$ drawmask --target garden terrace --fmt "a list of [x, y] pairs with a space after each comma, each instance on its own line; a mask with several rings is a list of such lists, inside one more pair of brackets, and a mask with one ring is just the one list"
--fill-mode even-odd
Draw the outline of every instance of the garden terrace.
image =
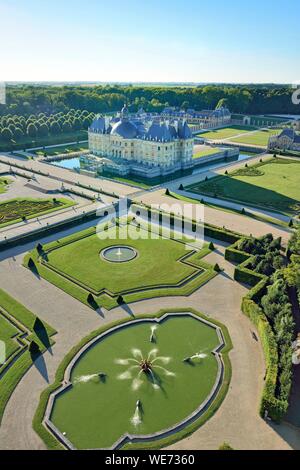
[[221, 140], [236, 136], [243, 133], [247, 133], [248, 132], [256, 129], [255, 127], [245, 126], [233, 125], [235, 126], [231, 126], [214, 130], [200, 133], [199, 132], [198, 137], [203, 138], [210, 140]]
[[73, 202], [64, 198], [43, 199], [21, 198], [18, 198], [0, 203], [0, 227], [16, 223], [26, 219], [44, 215], [56, 211], [73, 206]]
[[56, 333], [55, 330], [45, 323], [43, 323], [30, 311], [2, 290], [0, 290], [0, 339], [6, 343], [6, 360], [0, 367], [0, 423], [7, 403], [14, 389], [32, 364], [36, 357], [29, 350], [31, 343], [36, 344], [40, 353], [49, 348], [53, 343], [52, 336]]
[[197, 183], [185, 188], [195, 194], [207, 195], [218, 198], [230, 200], [241, 203], [289, 215], [299, 214], [300, 210], [300, 161], [281, 158], [272, 158], [262, 162], [233, 171], [227, 175], [214, 177], [208, 180]]
[[280, 133], [280, 129], [261, 129], [263, 130], [259, 130], [247, 133], [243, 135], [229, 139], [229, 142], [239, 143], [243, 144], [256, 146], [267, 147], [269, 142], [270, 137], [276, 135]]
[[[123, 300], [127, 303], [147, 298], [172, 295], [189, 295], [216, 275], [214, 268], [201, 259], [211, 252], [206, 245], [202, 250], [196, 251], [191, 247], [187, 251], [186, 240], [166, 239], [161, 232], [157, 234], [156, 239], [152, 239], [147, 226], [138, 228], [132, 221], [128, 224], [102, 226], [101, 231], [105, 239], [100, 239], [94, 227], [66, 238], [44, 246], [42, 257], [35, 250], [25, 257], [24, 264], [28, 266], [29, 258], [33, 261], [35, 268], [40, 275], [90, 307], [95, 308], [102, 306], [109, 309], [115, 307], [122, 296]], [[113, 246], [124, 246], [133, 248], [137, 254], [134, 259], [126, 263], [110, 263], [101, 256], [102, 251]], [[134, 240], [123, 233], [126, 229], [140, 232], [143, 239]]]

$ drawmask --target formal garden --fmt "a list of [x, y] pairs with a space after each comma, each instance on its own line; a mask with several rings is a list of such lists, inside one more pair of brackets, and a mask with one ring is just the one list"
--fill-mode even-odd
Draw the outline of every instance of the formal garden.
[[202, 132], [197, 136], [208, 140], [228, 140], [232, 142], [244, 144], [254, 145], [265, 147], [268, 145], [269, 139], [272, 135], [277, 135], [280, 131], [280, 129], [264, 129], [258, 130], [256, 127], [250, 126], [233, 125], [227, 127], [209, 131]]
[[256, 127], [247, 126], [233, 125], [231, 126], [230, 126], [214, 130], [207, 131], [199, 133], [198, 137], [210, 140], [221, 140], [226, 139], [237, 136], [237, 135], [250, 132], [256, 130]]
[[242, 310], [251, 320], [257, 328], [265, 355], [266, 365], [265, 385], [260, 406], [260, 413], [262, 417], [268, 416], [276, 422], [280, 422], [287, 414], [289, 408], [293, 374], [292, 357], [293, 353], [292, 344], [296, 337], [296, 325], [295, 320], [299, 312], [299, 304], [293, 299], [292, 288], [300, 293], [299, 262], [300, 251], [299, 247], [300, 231], [298, 230], [291, 238], [287, 252], [283, 250], [280, 239], [274, 240], [271, 233], [259, 239], [251, 238], [242, 238], [226, 250], [226, 259], [236, 263], [242, 263], [235, 269], [235, 280], [249, 285], [251, 289], [242, 302]]
[[276, 212], [280, 212], [287, 215], [297, 215], [300, 211], [300, 161], [275, 157], [262, 160], [258, 163], [253, 165], [247, 164], [242, 168], [228, 172], [224, 175], [219, 175], [189, 186], [185, 189], [196, 194], [206, 195], [217, 198], [222, 198], [246, 204], [250, 206], [259, 207]]
[[62, 444], [68, 449], [123, 448], [158, 448], [182, 438], [193, 431], [211, 417], [221, 404], [227, 392], [231, 376], [230, 363], [227, 354], [231, 348], [231, 342], [226, 328], [194, 311], [174, 311], [161, 311], [155, 316], [139, 317], [131, 321], [123, 321], [93, 333], [69, 353], [58, 370], [55, 383], [43, 393], [34, 422], [35, 428], [50, 448], [60, 448]]
[[245, 144], [262, 147], [267, 147], [269, 142], [270, 137], [276, 135], [280, 133], [282, 129], [278, 128], [276, 129], [264, 129], [251, 132], [244, 135], [242, 135], [230, 139], [230, 142]]
[[[110, 309], [118, 305], [148, 298], [172, 295], [189, 295], [218, 273], [202, 259], [212, 251], [206, 243], [201, 250], [196, 250], [191, 246], [187, 248], [187, 239], [177, 240], [173, 233], [171, 239], [165, 238], [161, 228], [153, 239], [150, 234], [148, 225], [141, 226], [133, 220], [123, 223], [117, 220], [88, 229], [65, 238], [36, 248], [24, 258], [24, 263], [26, 267], [92, 308], [97, 310], [102, 307]], [[133, 237], [129, 236], [131, 230]]]
[[5, 361], [0, 364], [0, 424], [7, 403], [14, 389], [38, 356], [53, 344], [53, 335], [57, 332], [50, 326], [43, 322], [30, 311], [2, 290], [0, 288], [0, 341], [5, 342]]
[[56, 156], [64, 154], [71, 154], [76, 152], [80, 152], [84, 151], [88, 149], [88, 143], [82, 143], [78, 144], [60, 145], [53, 147], [51, 147], [44, 149], [35, 150], [33, 153], [39, 156], [44, 156], [49, 157]]
[[41, 199], [25, 198], [17, 198], [0, 203], [0, 227], [2, 227], [20, 222], [25, 222], [33, 217], [37, 217], [57, 211], [74, 205], [74, 202], [68, 199], [64, 198]]

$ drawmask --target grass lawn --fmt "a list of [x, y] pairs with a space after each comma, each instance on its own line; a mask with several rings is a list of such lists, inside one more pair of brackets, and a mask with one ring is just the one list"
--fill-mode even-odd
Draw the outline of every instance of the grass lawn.
[[281, 158], [271, 159], [261, 163], [234, 171], [227, 176], [218, 176], [213, 178], [206, 182], [205, 181], [191, 185], [186, 189], [197, 194], [206, 194], [213, 197], [219, 197], [245, 203], [251, 206], [257, 206], [288, 215], [294, 215], [300, 212], [300, 162], [295, 160], [288, 160]]
[[[218, 346], [219, 342], [216, 330], [189, 316], [169, 318], [157, 327], [156, 334], [157, 340], [155, 346], [160, 353], [152, 353], [152, 358], [160, 356], [167, 359], [157, 361], [153, 367], [154, 379], [139, 375], [140, 368], [132, 369], [135, 358], [147, 357], [153, 348], [149, 340], [151, 333], [151, 326], [155, 326], [157, 322], [130, 325], [108, 336], [91, 348], [78, 362], [72, 372], [71, 380], [74, 385], [71, 389], [59, 397], [56, 401], [51, 419], [57, 428], [64, 431], [73, 444], [79, 449], [111, 448], [125, 433], [144, 435], [153, 434], [176, 425], [193, 413], [208, 396], [216, 380], [218, 369], [217, 359], [210, 352]], [[98, 376], [85, 383], [80, 382], [80, 378], [99, 373], [104, 370], [109, 378], [106, 383], [101, 383]], [[135, 425], [131, 421], [135, 411], [137, 399], [141, 401], [143, 410], [139, 425]], [[195, 360], [192, 367], [182, 360], [191, 356], [204, 350], [207, 356], [201, 360]], [[115, 363], [118, 359], [125, 360], [126, 364]], [[133, 348], [139, 350], [142, 354], [132, 352]], [[99, 426], [99, 422], [106, 422], [105, 426]], [[133, 358], [129, 362], [127, 358]]]
[[44, 150], [37, 150], [33, 152], [37, 155], [42, 155], [42, 157], [45, 153], [47, 156], [54, 156], [62, 154], [68, 154], [68, 153], [84, 151], [88, 149], [88, 143], [84, 143], [80, 144], [73, 144], [65, 146], [65, 145], [53, 148], [47, 148]]
[[[207, 325], [202, 320], [208, 320], [196, 311], [188, 309], [194, 317], [182, 310], [174, 309], [170, 311], [161, 311], [156, 315], [140, 317], [141, 322], [134, 324], [129, 320], [119, 321], [110, 326], [94, 332], [78, 344], [64, 359], [57, 372], [55, 382], [42, 394], [40, 403], [34, 419], [34, 428], [50, 449], [57, 449], [62, 447], [55, 438], [42, 424], [47, 402], [50, 394], [61, 386], [66, 368], [77, 353], [89, 342], [104, 334], [76, 363], [70, 378], [73, 386], [56, 398], [51, 419], [61, 432], [66, 432], [66, 437], [79, 449], [111, 447], [125, 433], [144, 435], [149, 433], [160, 432], [175, 425], [184, 420], [194, 412], [208, 396], [216, 380], [217, 362], [211, 352], [220, 342], [214, 326], [221, 327], [226, 346], [222, 349], [222, 357], [224, 364], [224, 374], [216, 394], [210, 405], [191, 422], [163, 439], [125, 445], [126, 448], [159, 448], [183, 438], [198, 428], [214, 414], [220, 406], [229, 387], [231, 376], [231, 369], [228, 353], [232, 347], [229, 335], [225, 327], [217, 322]], [[149, 355], [152, 350], [153, 376], [139, 373], [139, 369], [132, 366], [136, 357]], [[205, 354], [202, 358], [191, 360], [190, 364], [183, 362], [184, 358], [193, 356], [196, 352]], [[140, 400], [139, 418], [134, 425], [132, 419], [135, 414], [137, 400]], [[155, 337], [155, 345], [149, 342], [152, 326], [156, 326]], [[106, 372], [108, 380], [99, 381], [99, 371]], [[154, 321], [167, 313], [174, 314], [161, 322]], [[113, 333], [109, 332], [112, 326], [119, 329]], [[105, 426], [98, 425], [105, 422]]]
[[11, 182], [12, 181], [8, 178], [4, 177], [0, 177], [0, 194], [5, 193], [7, 189], [7, 187]]
[[223, 128], [205, 132], [201, 133], [198, 134], [198, 138], [199, 137], [211, 140], [220, 140], [225, 139], [236, 136], [237, 135], [248, 132], [252, 130], [255, 130], [257, 128], [250, 126], [242, 126], [234, 125], [232, 126]]
[[54, 201], [53, 199], [47, 199], [18, 198], [0, 203], [0, 227], [16, 223], [21, 221], [23, 216], [27, 219], [39, 216], [69, 207], [74, 205], [73, 201], [63, 198], [58, 198]]
[[27, 149], [31, 148], [47, 146], [59, 144], [67, 144], [65, 143], [87, 140], [87, 131], [82, 130], [76, 132], [66, 133], [55, 135], [50, 135], [45, 137], [41, 137], [34, 140], [29, 137], [27, 137], [17, 142], [12, 141], [7, 143], [0, 143], [0, 151], [14, 151]]
[[[137, 300], [165, 295], [186, 295], [192, 292], [215, 275], [212, 267], [203, 262], [202, 258], [210, 252], [206, 246], [199, 252], [194, 252], [186, 249], [186, 244], [176, 240], [161, 238], [151, 240], [146, 228], [141, 228], [140, 232], [144, 239], [133, 240], [128, 238], [118, 231], [115, 235], [115, 227], [111, 227], [104, 233], [112, 239], [101, 240], [95, 233], [95, 227], [45, 246], [43, 259], [39, 259], [35, 249], [30, 255], [36, 263], [36, 267], [40, 275], [86, 304], [89, 293], [93, 294], [98, 306], [111, 308], [117, 305], [117, 296], [122, 295], [127, 303]], [[116, 245], [129, 246], [135, 249], [139, 255], [134, 259], [124, 263], [111, 263], [103, 259], [100, 254], [104, 249]], [[24, 264], [28, 263], [29, 254], [25, 259]], [[133, 230], [137, 228], [130, 226]]]
[[217, 148], [213, 148], [207, 147], [209, 148], [204, 149], [199, 152], [195, 153], [193, 156], [194, 159], [196, 159], [208, 156], [214, 154], [220, 153]]
[[209, 203], [203, 197], [203, 200], [196, 199], [192, 197], [187, 197], [180, 194], [170, 192], [170, 196], [169, 197], [184, 201], [189, 203], [196, 204], [202, 204], [206, 207], [215, 209], [224, 212], [241, 215], [257, 220], [265, 222], [282, 227], [288, 228], [288, 223], [275, 218], [273, 218], [246, 211], [244, 212], [234, 209], [227, 207], [222, 206], [221, 204]]
[[150, 189], [155, 184], [147, 184], [144, 180], [142, 181], [137, 177], [132, 176], [132, 179], [130, 176], [126, 178], [111, 174], [105, 174], [104, 172], [103, 176], [117, 182], [128, 184], [138, 187], [142, 189]]
[[[33, 339], [39, 346], [41, 352], [47, 349], [53, 342], [51, 338], [55, 333], [55, 330], [45, 323], [42, 329], [37, 332], [34, 331], [35, 315], [5, 292], [0, 289], [0, 339], [6, 343], [7, 358], [5, 364], [0, 366], [0, 424], [7, 403], [13, 391], [21, 379], [33, 362], [31, 355], [28, 349], [29, 344]], [[19, 344], [13, 340], [14, 336], [19, 337]], [[24, 336], [23, 340], [19, 336]]]
[[266, 147], [268, 145], [269, 139], [272, 135], [277, 135], [280, 131], [277, 129], [264, 129], [266, 130], [262, 130], [249, 133], [249, 134], [238, 137], [229, 140], [236, 143], [255, 145], [262, 146]]
[[19, 347], [15, 339], [15, 338], [19, 333], [20, 331], [3, 316], [0, 315], [0, 340], [4, 342], [5, 342], [6, 350], [6, 357], [7, 359], [19, 349]]

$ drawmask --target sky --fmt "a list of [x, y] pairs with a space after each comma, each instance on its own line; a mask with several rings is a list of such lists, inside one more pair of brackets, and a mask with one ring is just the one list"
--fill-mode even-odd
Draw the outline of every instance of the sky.
[[300, 82], [300, 4], [299, 0], [218, 0], [211, 1], [195, 0], [44, 0], [0, 0], [0, 81], [88, 81], [111, 82], [171, 82], [290, 83]]

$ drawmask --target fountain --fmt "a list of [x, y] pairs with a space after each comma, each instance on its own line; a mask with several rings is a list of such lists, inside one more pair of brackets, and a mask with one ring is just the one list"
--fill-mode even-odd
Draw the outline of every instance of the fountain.
[[207, 356], [207, 354], [203, 353], [199, 352], [201, 353], [197, 353], [191, 356], [184, 359], [184, 360], [182, 361], [187, 363], [192, 361], [196, 359], [205, 359]]
[[139, 399], [136, 403], [135, 413], [134, 414], [132, 418], [131, 417], [131, 422], [135, 427], [142, 423], [141, 412], [141, 402]]
[[[156, 390], [160, 389], [160, 385], [155, 375], [155, 369], [159, 369], [165, 375], [169, 377], [174, 377], [175, 374], [162, 366], [167, 364], [171, 361], [171, 357], [158, 356], [158, 349], [152, 349], [146, 357], [144, 357], [141, 350], [137, 349], [132, 349], [133, 358], [120, 359], [116, 359], [115, 363], [121, 365], [131, 365], [124, 373], [121, 373], [118, 377], [119, 380], [132, 380], [132, 390], [138, 390], [141, 386], [143, 384], [142, 375], [150, 377], [153, 388]], [[133, 375], [134, 370], [137, 370], [137, 375]], [[151, 330], [151, 336], [155, 330]]]
[[138, 256], [138, 254], [136, 250], [128, 246], [114, 246], [106, 248], [100, 253], [101, 258], [102, 258], [107, 261], [117, 263], [121, 263], [130, 261], [134, 259]]
[[155, 331], [156, 333], [157, 326], [153, 326], [152, 328], [151, 326], [151, 330], [150, 341], [151, 343], [155, 343], [156, 341], [156, 336]]

